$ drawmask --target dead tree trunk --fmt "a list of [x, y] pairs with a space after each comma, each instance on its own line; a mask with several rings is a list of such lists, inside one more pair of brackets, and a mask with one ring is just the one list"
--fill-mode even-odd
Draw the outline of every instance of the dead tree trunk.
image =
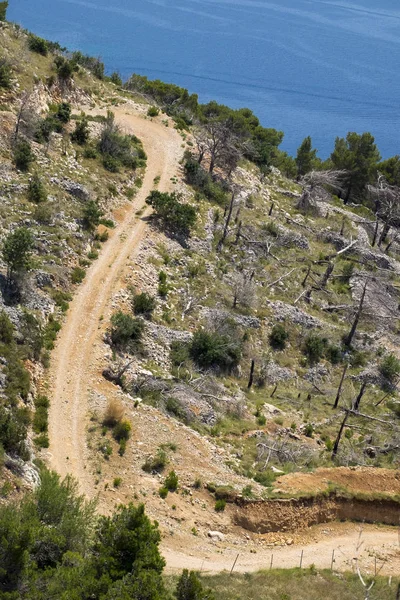
[[373, 238], [371, 245], [373, 247], [375, 246], [378, 233], [379, 225], [379, 219], [376, 220], [376, 221]]
[[380, 235], [378, 243], [378, 247], [380, 248], [382, 244], [385, 240], [390, 230], [390, 224], [387, 222], [385, 222]]
[[353, 404], [352, 410], [357, 411], [358, 411], [361, 400], [366, 390], [366, 389], [368, 382], [366, 381], [365, 380], [362, 384], [361, 388]]
[[235, 198], [235, 194], [233, 191], [231, 198], [228, 209], [223, 232], [222, 236], [219, 241], [217, 247], [217, 252], [220, 252], [227, 236], [230, 223], [232, 216], [233, 209]]
[[326, 270], [321, 279], [319, 284], [321, 288], [325, 288], [331, 275], [332, 275], [334, 268], [334, 263], [330, 262], [329, 263]]
[[346, 424], [349, 414], [347, 411], [340, 427], [337, 437], [335, 441], [332, 453], [332, 461], [337, 455], [341, 439], [343, 432], [344, 428]]
[[251, 388], [253, 384], [254, 374], [255, 364], [255, 360], [253, 359], [252, 358], [251, 365], [249, 379], [247, 388], [249, 389]]
[[350, 347], [354, 336], [356, 332], [358, 325], [362, 312], [364, 302], [367, 288], [367, 282], [365, 282], [358, 309], [352, 326], [350, 331], [347, 337], [345, 338], [344, 343], [346, 346]]
[[268, 213], [268, 216], [271, 216], [274, 208], [275, 204], [276, 203], [272, 202]]
[[339, 399], [340, 401], [341, 392], [345, 377], [348, 367], [349, 366], [348, 363], [346, 363], [341, 378], [337, 392], [337, 393], [333, 407], [333, 409], [336, 409], [338, 407]]
[[310, 264], [307, 270], [307, 272], [305, 277], [302, 282], [302, 287], [305, 287], [306, 283], [311, 272], [311, 264]]

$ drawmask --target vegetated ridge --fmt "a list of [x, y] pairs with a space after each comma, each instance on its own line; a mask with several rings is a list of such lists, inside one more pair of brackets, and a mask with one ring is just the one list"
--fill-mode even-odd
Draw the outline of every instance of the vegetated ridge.
[[[311, 147], [305, 149], [309, 162], [298, 159], [298, 183], [289, 179], [273, 164], [279, 144], [261, 143], [262, 131], [247, 133], [241, 115], [237, 124], [232, 111], [214, 104], [201, 116], [195, 103], [188, 104], [182, 91], [179, 102], [166, 103], [150, 89], [145, 92], [161, 105], [152, 109], [78, 66], [33, 49], [25, 33], [8, 26], [1, 30], [12, 77], [35, 77], [32, 93], [15, 97], [15, 79], [4, 90], [4, 191], [8, 209], [3, 213], [5, 274], [2, 337], [6, 355], [4, 424], [5, 465], [35, 480], [36, 468], [14, 457], [29, 458], [29, 402], [33, 410], [33, 441], [60, 474], [72, 473], [87, 496], [99, 495], [99, 508], [107, 514], [117, 502], [143, 498], [149, 515], [160, 520], [169, 564], [199, 568], [187, 555], [190, 549], [204, 555], [219, 547], [229, 556], [238, 543], [251, 553], [267, 545], [307, 541], [307, 535], [283, 531], [277, 539], [273, 529], [245, 536], [234, 524], [243, 501], [281, 496], [286, 484], [285, 472], [325, 467], [317, 482], [322, 491], [352, 498], [371, 480], [366, 501], [397, 502], [399, 483], [393, 468], [398, 462], [397, 339], [396, 315], [398, 274], [394, 183], [374, 175], [353, 198], [347, 170], [319, 164]], [[49, 389], [45, 389], [43, 373], [63, 312], [71, 302], [50, 363]], [[383, 485], [373, 486], [372, 468], [386, 467]], [[335, 484], [336, 465], [346, 465], [347, 485]], [[15, 438], [9, 416], [25, 426]], [[381, 538], [393, 545], [396, 532], [388, 530]], [[264, 558], [246, 563], [246, 570], [259, 567]], [[71, 283], [83, 282], [70, 302]], [[178, 133], [169, 118], [159, 113], [161, 107], [175, 119]], [[15, 46], [25, 49], [11, 65]], [[325, 567], [332, 545], [320, 555]], [[283, 566], [291, 566], [289, 554], [282, 553]], [[275, 148], [271, 156], [262, 155], [260, 148]], [[259, 141], [258, 154], [245, 148]], [[345, 204], [331, 194], [335, 191], [344, 196]], [[155, 210], [150, 219], [144, 200]], [[365, 529], [366, 539], [379, 538]], [[106, 242], [98, 258], [99, 244]]]

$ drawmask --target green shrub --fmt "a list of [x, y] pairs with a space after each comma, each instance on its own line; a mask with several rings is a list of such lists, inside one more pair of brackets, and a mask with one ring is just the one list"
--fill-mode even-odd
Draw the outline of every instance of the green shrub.
[[202, 480], [200, 478], [196, 478], [193, 484], [193, 487], [196, 489], [200, 489], [202, 486]]
[[33, 217], [38, 223], [47, 225], [51, 223], [53, 214], [51, 205], [48, 203], [42, 203], [35, 208], [33, 215]]
[[78, 266], [75, 266], [71, 273], [71, 282], [74, 284], [78, 284], [82, 282], [85, 277], [86, 273], [86, 271], [82, 268]]
[[26, 140], [19, 140], [15, 145], [13, 149], [13, 160], [15, 165], [17, 169], [24, 172], [28, 171], [31, 164], [35, 158], [33, 153], [31, 147], [30, 143]]
[[132, 302], [132, 307], [135, 314], [141, 314], [148, 319], [150, 319], [154, 310], [156, 306], [155, 298], [145, 292], [133, 296]]
[[47, 434], [46, 433], [42, 433], [38, 435], [37, 435], [34, 440], [34, 444], [39, 448], [49, 448], [49, 439]]
[[117, 159], [108, 154], [107, 154], [105, 155], [104, 155], [102, 163], [104, 168], [108, 171], [112, 173], [118, 173], [119, 171], [119, 164]]
[[312, 438], [313, 436], [314, 430], [313, 425], [309, 423], [310, 424], [307, 424], [304, 430], [306, 437]]
[[121, 442], [121, 440], [128, 440], [130, 437], [132, 428], [130, 422], [126, 420], [122, 420], [115, 425], [113, 429], [113, 436], [116, 441]]
[[14, 330], [14, 326], [8, 316], [4, 311], [0, 311], [0, 342], [8, 345], [13, 342]]
[[45, 187], [38, 173], [36, 173], [29, 179], [28, 190], [28, 197], [29, 201], [38, 204], [47, 201], [47, 195]]
[[194, 334], [191, 342], [189, 345], [189, 353], [192, 359], [202, 368], [216, 367], [229, 371], [238, 364], [241, 358], [242, 351], [241, 342], [232, 335], [225, 333], [220, 333], [216, 331], [211, 331], [197, 330]]
[[169, 472], [169, 473], [165, 480], [164, 485], [164, 487], [170, 491], [174, 492], [177, 490], [179, 482], [178, 477], [175, 471], [173, 470]]
[[96, 201], [90, 200], [83, 206], [83, 224], [85, 228], [89, 231], [93, 231], [99, 225], [103, 212]]
[[175, 234], [179, 235], [188, 236], [196, 221], [196, 212], [195, 208], [189, 205], [181, 203], [178, 195], [174, 192], [170, 194], [166, 192], [161, 192], [154, 189], [147, 198], [146, 203], [153, 207], [155, 214], [162, 222], [166, 229]]
[[397, 380], [400, 374], [400, 362], [398, 358], [393, 354], [387, 354], [382, 360], [379, 366], [379, 370], [382, 376], [386, 378], [390, 382], [392, 383]]
[[113, 344], [118, 345], [129, 345], [132, 347], [138, 346], [141, 340], [144, 328], [144, 322], [138, 319], [135, 319], [128, 314], [119, 311], [111, 316], [111, 339]]
[[46, 40], [33, 34], [29, 34], [28, 39], [28, 48], [32, 51], [41, 55], [46, 56], [48, 53], [49, 48], [48, 43]]
[[267, 222], [269, 223], [263, 224], [263, 230], [267, 232], [271, 236], [276, 238], [278, 236], [279, 232], [278, 226], [272, 221]]
[[215, 511], [218, 512], [223, 512], [225, 509], [226, 505], [226, 501], [223, 499], [217, 499], [215, 503]]
[[147, 114], [149, 117], [154, 117], [158, 116], [159, 112], [159, 110], [157, 107], [153, 106], [149, 107]]
[[159, 449], [154, 457], [150, 457], [146, 459], [146, 461], [142, 466], [143, 470], [148, 473], [157, 473], [162, 472], [168, 463], [168, 457], [165, 451], [161, 449]]
[[170, 360], [174, 366], [179, 366], [185, 363], [189, 358], [189, 343], [183, 342], [176, 340], [171, 343], [170, 350]]
[[168, 495], [168, 489], [164, 487], [161, 487], [159, 490], [159, 496], [163, 499], [165, 499]]
[[242, 496], [246, 497], [247, 498], [253, 498], [254, 496], [251, 485], [246, 485], [242, 490]]
[[341, 348], [338, 346], [329, 345], [326, 351], [326, 356], [329, 361], [333, 364], [335, 365], [340, 363], [342, 359], [343, 355]]
[[10, 89], [12, 84], [12, 70], [10, 65], [6, 59], [4, 58], [0, 58], [0, 88], [6, 89]]
[[113, 487], [115, 488], [119, 488], [121, 486], [122, 482], [122, 478], [120, 477], [115, 477], [113, 481]]
[[8, 7], [8, 0], [5, 0], [0, 2], [0, 22], [2, 22], [6, 21], [6, 15]]
[[167, 283], [167, 275], [164, 271], [160, 271], [158, 277], [159, 282], [158, 285], [158, 292], [160, 296], [165, 298], [168, 294], [169, 290], [169, 287]]
[[186, 421], [187, 416], [181, 404], [177, 399], [173, 397], [168, 397], [165, 403], [165, 407], [167, 411], [167, 412], [184, 421]]
[[[76, 121], [74, 130], [71, 134], [71, 140], [79, 145], [84, 146], [88, 142], [89, 136], [89, 132], [88, 119], [83, 113], [80, 118]], [[85, 152], [85, 158], [96, 158], [97, 152], [93, 149], [91, 149], [91, 155], [88, 156], [89, 148]]]
[[117, 72], [113, 72], [110, 77], [110, 81], [115, 85], [119, 87], [122, 87], [123, 83], [122, 79], [119, 73]]
[[265, 426], [266, 422], [266, 417], [263, 415], [261, 415], [257, 417], [257, 424], [260, 426]]
[[289, 335], [285, 328], [282, 324], [278, 323], [279, 324], [274, 325], [271, 332], [269, 336], [269, 342], [272, 348], [278, 350], [282, 350], [285, 348], [287, 339], [288, 339]]
[[304, 353], [308, 358], [311, 363], [316, 363], [320, 361], [324, 355], [325, 350], [326, 346], [326, 339], [321, 337], [316, 334], [310, 334], [305, 340], [303, 349]]
[[118, 452], [121, 457], [125, 454], [126, 449], [127, 441], [126, 439], [121, 439], [119, 444], [119, 448]]
[[47, 407], [40, 406], [36, 408], [35, 413], [33, 419], [33, 429], [36, 434], [46, 433], [48, 428], [48, 414]]

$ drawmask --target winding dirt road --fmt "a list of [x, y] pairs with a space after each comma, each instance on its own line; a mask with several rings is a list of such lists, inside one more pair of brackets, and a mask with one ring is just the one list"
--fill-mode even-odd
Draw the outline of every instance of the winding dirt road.
[[[118, 224], [103, 247], [98, 259], [88, 269], [85, 279], [74, 296], [52, 355], [49, 377], [49, 392], [51, 399], [49, 414], [49, 430], [50, 446], [48, 456], [49, 466], [63, 476], [71, 474], [78, 480], [81, 492], [91, 498], [97, 495], [90, 463], [86, 437], [90, 393], [96, 389], [104, 391], [105, 383], [100, 373], [104, 349], [102, 335], [110, 314], [113, 295], [119, 288], [128, 260], [135, 256], [146, 227], [145, 221], [134, 213], [145, 206], [145, 199], [153, 187], [154, 178], [160, 176], [159, 188], [167, 191], [171, 186], [170, 178], [178, 173], [182, 149], [182, 139], [173, 127], [165, 127], [160, 120], [150, 121], [132, 107], [126, 106], [114, 109], [117, 121], [124, 130], [137, 136], [142, 140], [148, 159], [143, 184], [134, 201], [125, 211]], [[183, 546], [178, 546], [173, 537], [163, 540], [162, 548], [169, 570], [189, 568], [215, 572], [231, 568], [238, 547], [217, 546], [208, 539], [201, 542], [190, 534]], [[323, 538], [316, 544], [311, 544], [305, 548], [305, 565], [313, 563], [318, 567], [330, 567], [333, 549], [337, 549], [337, 568], [348, 569], [351, 565], [351, 554], [355, 547], [358, 535], [355, 526], [344, 533]], [[371, 548], [391, 557], [391, 567], [385, 570], [389, 573], [399, 572], [397, 531], [388, 529], [366, 528], [364, 548]], [[260, 548], [256, 555], [243, 548], [236, 569], [240, 571], [253, 571], [269, 566], [271, 550]], [[276, 567], [293, 567], [299, 564], [299, 547], [292, 546], [274, 549]], [[115, 386], [109, 384], [107, 396], [117, 392]], [[98, 506], [102, 512], [108, 512], [113, 506]]]
[[110, 238], [104, 245], [98, 258], [88, 270], [84, 281], [75, 294], [52, 356], [49, 379], [51, 399], [49, 414], [49, 465], [61, 475], [72, 474], [78, 481], [82, 492], [91, 498], [94, 494], [89, 469], [86, 470], [86, 423], [88, 408], [88, 392], [90, 385], [98, 375], [94, 362], [95, 348], [100, 336], [99, 327], [102, 317], [106, 317], [112, 296], [122, 275], [128, 259], [138, 247], [146, 226], [143, 217], [139, 218], [134, 214], [145, 205], [145, 199], [154, 186], [153, 179], [160, 176], [159, 188], [165, 190], [170, 187], [170, 177], [175, 175], [182, 152], [181, 146], [182, 140], [174, 128], [163, 125], [159, 120], [152, 122], [128, 107], [114, 109], [116, 120], [124, 131], [134, 134], [142, 140], [148, 159], [143, 184], [136, 197], [118, 225], [111, 233]]

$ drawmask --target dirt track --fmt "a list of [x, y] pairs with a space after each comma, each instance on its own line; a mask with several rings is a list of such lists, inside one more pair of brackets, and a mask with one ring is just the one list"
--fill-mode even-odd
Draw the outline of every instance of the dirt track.
[[[163, 125], [160, 119], [151, 122], [132, 109], [124, 107], [114, 109], [117, 120], [124, 129], [138, 136], [143, 142], [148, 158], [147, 168], [143, 184], [135, 200], [125, 211], [118, 225], [104, 246], [98, 258], [89, 269], [72, 302], [52, 356], [49, 380], [51, 403], [49, 418], [50, 449], [48, 454], [50, 466], [63, 476], [70, 473], [78, 480], [81, 491], [89, 497], [97, 496], [87, 443], [87, 430], [90, 393], [96, 389], [107, 397], [121, 394], [119, 390], [102, 379], [100, 372], [104, 364], [102, 336], [111, 312], [112, 298], [122, 279], [128, 261], [133, 259], [147, 227], [144, 220], [135, 216], [152, 187], [154, 178], [160, 176], [159, 190], [170, 189], [170, 178], [178, 173], [178, 163], [182, 153], [182, 140], [174, 128]], [[162, 547], [169, 569], [200, 568], [204, 559], [203, 570], [216, 571], [230, 568], [239, 547], [223, 545], [222, 549], [205, 537], [197, 538], [190, 534], [177, 531], [178, 535], [164, 538]], [[336, 537], [319, 535], [319, 544], [312, 543], [305, 548], [306, 564], [314, 563], [318, 567], [329, 567], [333, 548], [347, 548], [350, 562], [337, 562], [337, 568], [349, 568], [357, 534], [355, 526]], [[394, 556], [398, 544], [397, 531], [388, 529], [377, 530], [365, 528], [365, 545], [370, 544], [382, 555]], [[264, 548], [255, 555], [247, 548], [238, 563], [237, 570], [244, 571], [256, 570], [267, 565], [271, 551]], [[297, 566], [299, 562], [299, 546], [275, 548], [276, 566], [289, 567]], [[194, 439], [186, 429], [182, 429], [181, 440], [182, 456], [186, 455], [187, 466], [192, 476], [194, 465], [189, 462]], [[143, 439], [153, 436], [149, 431], [149, 415], [153, 415], [153, 409], [143, 410]], [[110, 495], [108, 501], [104, 494], [98, 509], [108, 513], [113, 508], [117, 497]], [[159, 507], [148, 494], [149, 515], [157, 519]], [[393, 573], [400, 571], [397, 557], [386, 572]], [[216, 522], [217, 514], [209, 514], [208, 527]], [[203, 450], [206, 466], [211, 465], [212, 461]], [[141, 482], [142, 487], [151, 483], [147, 475]], [[225, 528], [229, 519], [229, 514], [217, 518], [225, 520]], [[130, 497], [128, 492], [121, 494], [123, 501]], [[163, 428], [169, 426], [163, 417]]]
[[96, 343], [99, 337], [99, 324], [102, 316], [107, 314], [107, 308], [114, 289], [122, 274], [128, 258], [138, 246], [145, 228], [145, 221], [136, 217], [135, 212], [144, 205], [145, 199], [153, 187], [153, 178], [160, 176], [160, 189], [168, 189], [170, 178], [176, 171], [181, 152], [181, 139], [176, 130], [163, 124], [145, 119], [142, 115], [118, 108], [114, 110], [117, 121], [123, 129], [138, 136], [143, 142], [148, 158], [147, 168], [142, 188], [103, 248], [98, 259], [93, 263], [72, 302], [52, 356], [50, 372], [50, 383], [52, 400], [49, 415], [50, 466], [63, 476], [71, 472], [79, 482], [82, 491], [91, 497], [93, 493], [89, 472], [85, 471], [86, 443], [87, 392], [90, 383], [97, 375], [94, 363]]

